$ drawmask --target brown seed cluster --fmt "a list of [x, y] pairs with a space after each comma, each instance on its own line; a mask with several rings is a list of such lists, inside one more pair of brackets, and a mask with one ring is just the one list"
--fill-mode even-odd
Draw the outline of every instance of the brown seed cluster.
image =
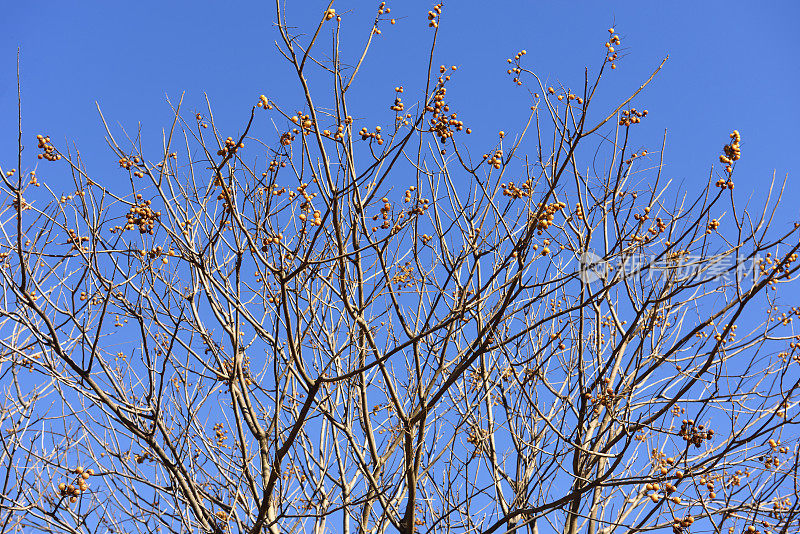
[[[301, 127], [302, 133], [305, 137], [314, 131], [315, 131], [315, 124], [311, 117], [299, 111], [295, 115], [291, 117], [291, 121]], [[292, 129], [294, 133], [300, 133], [300, 130], [296, 129]]]
[[15, 210], [19, 211], [21, 206], [22, 211], [31, 209], [31, 205], [23, 198], [15, 196], [12, 200], [11, 205]]
[[[332, 133], [330, 130], [326, 129], [322, 131], [322, 135], [326, 137], [333, 137], [334, 140], [342, 140], [344, 136], [343, 132], [344, 128], [343, 124], [339, 124], [335, 133]], [[281, 166], [285, 167], [285, 163]]]
[[[371, 231], [376, 232], [378, 228], [385, 229], [392, 227], [392, 234], [400, 230], [402, 221], [407, 216], [423, 215], [430, 206], [430, 199], [419, 197], [414, 198], [414, 205], [406, 211], [401, 211], [398, 216], [398, 219], [393, 227], [390, 225], [392, 206], [387, 197], [384, 197], [380, 200], [384, 203], [381, 208], [380, 213], [373, 216], [371, 220], [376, 221], [380, 218], [384, 220], [380, 227], [372, 227]], [[417, 190], [416, 186], [409, 186], [406, 190], [404, 196], [404, 202], [408, 203], [412, 202], [412, 194]], [[427, 239], [423, 238], [424, 243], [430, 240], [430, 235]]]
[[232, 137], [228, 136], [226, 139], [222, 148], [217, 151], [217, 155], [222, 156], [226, 156], [230, 155], [235, 154], [238, 149], [244, 147], [244, 144], [241, 142], [237, 144]]
[[704, 441], [713, 439], [714, 434], [713, 429], [707, 428], [701, 424], [697, 424], [691, 419], [688, 420], [684, 419], [678, 433], [678, 435], [690, 444], [692, 444], [699, 448]]
[[[378, 220], [379, 216], [383, 218], [383, 222], [379, 228], [388, 229], [390, 226], [390, 221], [392, 209], [392, 206], [387, 197], [385, 197], [380, 200], [384, 203], [380, 210], [380, 215], [376, 214], [371, 218], [375, 221]], [[373, 226], [372, 230], [373, 232], [377, 230], [377, 228]]]
[[397, 284], [398, 289], [411, 287], [416, 283], [416, 279], [414, 275], [415, 271], [411, 261], [409, 261], [402, 265], [398, 265], [397, 270], [390, 281], [394, 284]]
[[[457, 112], [450, 113], [450, 107], [445, 101], [447, 89], [443, 86], [449, 77], [439, 78], [439, 86], [434, 95], [433, 101], [433, 105], [425, 107], [426, 111], [433, 113], [432, 117], [429, 121], [431, 131], [440, 138], [440, 143], [446, 143], [448, 138], [450, 138], [454, 135], [454, 131], [462, 131], [464, 128], [464, 123], [458, 119]], [[444, 72], [446, 68], [443, 64], [440, 68], [440, 72]], [[452, 66], [451, 69], [455, 70], [457, 66]]]
[[443, 4], [439, 3], [434, 6], [432, 10], [428, 12], [429, 27], [437, 28], [439, 23], [440, 17], [442, 12], [442, 8]]
[[[286, 186], [280, 187], [276, 184], [272, 184], [271, 188], [267, 188], [267, 190], [271, 189], [273, 196], [281, 196], [288, 193], [290, 199], [292, 199], [296, 196], [296, 192], [289, 190]], [[285, 162], [284, 165], [285, 167]]]
[[[789, 276], [791, 271], [791, 264], [799, 257], [795, 254], [790, 255], [782, 262], [775, 256], [771, 252], [767, 252], [766, 257], [756, 259], [756, 264], [760, 275], [767, 276], [774, 273], [776, 275], [768, 281], [770, 289], [776, 289], [779, 277], [785, 278]], [[772, 316], [771, 321], [776, 320]], [[777, 311], [777, 307], [773, 309]]]
[[409, 202], [411, 201], [411, 196], [416, 190], [416, 186], [411, 185], [407, 188], [404, 195], [404, 202], [408, 203]]
[[732, 324], [729, 332], [729, 336], [727, 339], [723, 338], [722, 333], [715, 333], [714, 338], [716, 341], [721, 343], [734, 342], [736, 338], [736, 332], [737, 326]]
[[[488, 153], [483, 155], [483, 160], [487, 160], [487, 163], [495, 169], [501, 169], [503, 162], [503, 152], [501, 149], [497, 149], [490, 157]], [[500, 137], [504, 137], [504, 132], [500, 132]], [[505, 188], [504, 184], [501, 184], [501, 188]]]
[[[229, 197], [228, 188], [223, 187], [221, 192], [217, 195], [217, 200], [222, 200], [224, 204], [223, 208], [225, 213], [231, 213], [233, 210], [233, 205], [231, 200]], [[220, 181], [220, 186], [222, 185]]]
[[273, 244], [277, 245], [281, 243], [283, 239], [283, 234], [279, 232], [279, 234], [271, 236], [266, 237], [262, 239], [262, 246], [261, 248], [262, 252], [267, 252], [269, 249], [269, 245]]
[[213, 428], [215, 435], [215, 443], [218, 448], [226, 448], [230, 447], [224, 442], [228, 439], [227, 438], [228, 431], [224, 429], [223, 424], [221, 423], [216, 423]]
[[[648, 494], [648, 498], [654, 503], [658, 503], [662, 499], [667, 499], [675, 504], [681, 504], [681, 498], [678, 496], [674, 496], [670, 497], [669, 495], [677, 490], [677, 487], [668, 482], [664, 484], [663, 489], [661, 484], [657, 482], [645, 484], [645, 490]], [[666, 495], [662, 496], [659, 492], [663, 490]]]
[[83, 246], [83, 243], [89, 241], [89, 236], [79, 236], [77, 232], [72, 229], [68, 229], [68, 242], [71, 246], [71, 250], [78, 250], [82, 252], [86, 252], [88, 251], [87, 247]]
[[[264, 110], [269, 110], [273, 109], [273, 105], [269, 103], [269, 101], [266, 96], [262, 94], [262, 95], [259, 96], [259, 100], [256, 107], [260, 107], [266, 109]], [[198, 114], [198, 120], [201, 120], [202, 117]]]
[[289, 132], [286, 132], [281, 135], [280, 142], [281, 145], [286, 146], [290, 145], [295, 138], [296, 137]]
[[375, 139], [378, 144], [382, 145], [384, 141], [381, 136], [381, 132], [382, 128], [380, 126], [376, 126], [374, 132], [370, 132], [366, 127], [362, 127], [362, 129], [358, 132], [362, 139], [363, 140], [371, 139]]
[[136, 194], [137, 204], [131, 207], [129, 211], [126, 215], [127, 222], [123, 229], [130, 230], [138, 228], [141, 234], [148, 233], [153, 236], [155, 225], [161, 215], [161, 211], [154, 211], [151, 207], [151, 200], [142, 200], [142, 194]]
[[611, 382], [609, 378], [605, 378], [598, 394], [594, 397], [589, 391], [584, 395], [593, 406], [593, 410], [596, 415], [601, 413], [603, 407], [610, 408], [617, 402], [619, 396], [615, 394], [614, 390], [611, 386]]
[[775, 452], [784, 453], [788, 453], [788, 447], [781, 446], [781, 440], [769, 439], [768, 444], [774, 453]]
[[740, 147], [741, 137], [738, 130], [735, 130], [730, 134], [731, 142], [723, 146], [723, 154], [719, 156], [720, 162], [726, 164], [726, 168], [725, 169], [728, 174], [731, 174], [733, 170], [732, 166], [734, 162], [740, 159], [741, 151]]
[[543, 231], [548, 229], [555, 219], [555, 215], [560, 212], [567, 206], [563, 201], [559, 201], [546, 205], [542, 210], [542, 203], [538, 203], [537, 207], [538, 207], [537, 213], [531, 213], [532, 219], [532, 224], [534, 224], [537, 230], [537, 234], [541, 235]]
[[770, 513], [772, 517], [776, 518], [780, 517], [782, 512], [789, 510], [793, 506], [790, 497], [785, 497], [783, 498], [775, 498]]
[[486, 441], [488, 437], [489, 431], [477, 427], [470, 428], [470, 430], [466, 441], [475, 447], [473, 454], [473, 456], [478, 456], [486, 453], [488, 449]]
[[728, 478], [727, 485], [733, 487], [737, 487], [741, 486], [742, 479], [740, 478], [743, 476], [749, 476], [749, 472], [745, 474], [740, 468], [732, 475]]
[[729, 178], [728, 180], [722, 179], [720, 179], [716, 181], [715, 185], [721, 189], [727, 189], [732, 190], [734, 187], [734, 182]]
[[[651, 226], [647, 231], [653, 236], [655, 236], [666, 231], [667, 225], [660, 217], [656, 217], [655, 222], [655, 226]], [[651, 208], [647, 205], [643, 210], [643, 214], [635, 213], [633, 218], [641, 224], [650, 219], [650, 214]]]
[[532, 188], [532, 180], [529, 179], [518, 186], [512, 181], [511, 181], [506, 184], [501, 182], [501, 187], [503, 190], [503, 196], [506, 196], [513, 200], [530, 197]]
[[151, 452], [149, 451], [142, 451], [142, 453], [140, 454], [134, 454], [134, 460], [138, 463], [136, 464], [141, 464], [148, 460], [153, 460], [154, 458]]
[[653, 235], [657, 235], [666, 231], [667, 226], [661, 218], [657, 216], [656, 221], [656, 227], [651, 227], [648, 231]]
[[[628, 127], [634, 124], [638, 124], [641, 122], [641, 118], [646, 117], [648, 113], [647, 109], [640, 111], [636, 110], [636, 108], [631, 108], [628, 110], [622, 110], [622, 116], [619, 121], [618, 124], [622, 126]], [[646, 156], [646, 152], [642, 154]]]
[[324, 14], [324, 18], [326, 21], [331, 20], [336, 17], [336, 13], [335, 9], [331, 8], [332, 9], [327, 9]]
[[771, 449], [769, 454], [760, 456], [757, 458], [763, 464], [766, 469], [776, 468], [780, 466], [780, 459], [778, 458], [778, 454], [787, 453], [789, 448], [781, 446], [781, 440], [770, 439], [768, 443]]
[[[280, 168], [285, 168], [287, 165], [286, 161], [271, 160], [269, 163], [269, 166], [266, 172], [262, 173], [262, 177], [266, 178], [269, 173], [274, 173]], [[281, 194], [283, 193], [278, 193]]]
[[61, 496], [68, 497], [70, 502], [73, 503], [77, 502], [79, 495], [88, 490], [88, 480], [94, 473], [94, 469], [85, 469], [81, 466], [79, 466], [70, 471], [75, 475], [75, 480], [71, 483], [68, 484], [64, 482], [60, 483], [58, 487]]
[[673, 523], [673, 534], [683, 534], [685, 530], [689, 528], [694, 522], [694, 518], [692, 515], [688, 515], [681, 519], [675, 519]]
[[522, 85], [522, 82], [519, 78], [520, 73], [521, 75], [522, 70], [519, 63], [521, 59], [527, 52], [527, 51], [523, 49], [514, 56], [513, 60], [510, 58], [506, 59], [508, 64], [513, 64], [514, 66], [506, 71], [508, 75], [514, 75], [513, 82], [517, 85]]
[[204, 122], [203, 121], [203, 117], [200, 113], [196, 113], [196, 119], [202, 128], [207, 128], [208, 126], [208, 124]]
[[617, 68], [618, 53], [615, 48], [621, 45], [621, 41], [618, 34], [614, 34], [616, 33], [613, 27], [608, 29], [610, 35], [609, 40], [604, 44], [607, 49], [607, 55], [606, 59], [610, 62], [611, 68], [612, 70]]
[[37, 155], [37, 159], [44, 159], [50, 161], [56, 161], [61, 159], [61, 155], [56, 153], [54, 146], [50, 144], [50, 137], [48, 136], [37, 135], [38, 146], [43, 152]]
[[120, 167], [129, 170], [135, 165], [141, 162], [141, 159], [137, 156], [130, 157], [126, 156], [122, 156], [118, 161]]
[[[301, 214], [297, 217], [304, 222], [310, 219], [311, 226], [320, 226], [322, 222], [321, 219], [321, 211], [313, 208], [312, 202], [313, 198], [317, 196], [317, 193], [309, 194], [306, 190], [309, 184], [303, 182], [297, 189], [298, 194], [303, 197], [303, 202], [300, 206]], [[311, 214], [311, 217], [310, 217], [306, 214]]]
[[[142, 250], [140, 252], [140, 256], [145, 257], [151, 260], [157, 259], [163, 255], [173, 257], [177, 254], [170, 248], [165, 254], [165, 252], [162, 246], [156, 246], [149, 250], [150, 251]], [[168, 257], [163, 257], [161, 261], [164, 265], [168, 263]]]
[[710, 477], [701, 477], [699, 480], [699, 485], [703, 487], [708, 493], [708, 497], [711, 499], [715, 499], [717, 495], [716, 496], [715, 489], [715, 480], [721, 480], [723, 475], [715, 475]]
[[282, 478], [287, 481], [291, 479], [292, 477], [296, 477], [300, 482], [304, 482], [307, 478], [303, 473], [300, 467], [296, 465], [291, 465], [287, 467], [287, 469], [282, 472]]
[[399, 94], [403, 92], [403, 88], [404, 87], [400, 86], [395, 87], [395, 92], [398, 94], [395, 98], [394, 104], [389, 108], [392, 110], [398, 112], [404, 111], [404, 104], [400, 98]]
[[[567, 104], [574, 100], [579, 104], [583, 104], [583, 98], [579, 97], [570, 91], [567, 91], [563, 94], [558, 94], [556, 97], [558, 101], [564, 101], [565, 97], [567, 100]], [[555, 90], [552, 86], [547, 89], [548, 94], [553, 95], [555, 94]], [[534, 96], [538, 97], [538, 93]], [[535, 107], [530, 108], [535, 110]]]
[[[420, 215], [424, 214], [426, 210], [430, 207], [430, 199], [426, 198], [418, 198], [414, 207], [409, 210], [409, 215]], [[401, 212], [401, 218], [403, 215]]]

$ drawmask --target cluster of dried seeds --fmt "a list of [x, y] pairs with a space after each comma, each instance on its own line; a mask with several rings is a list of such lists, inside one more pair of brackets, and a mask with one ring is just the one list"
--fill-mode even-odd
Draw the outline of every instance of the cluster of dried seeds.
[[443, 4], [439, 3], [434, 6], [432, 10], [428, 12], [429, 27], [437, 28], [440, 18], [442, 12], [442, 8]]
[[613, 27], [608, 29], [610, 35], [609, 39], [605, 44], [607, 51], [607, 55], [606, 59], [610, 62], [611, 68], [612, 70], [617, 68], [616, 62], [618, 59], [618, 53], [615, 48], [621, 45], [621, 41], [618, 34], [616, 34]]
[[71, 471], [76, 475], [76, 482], [68, 484], [64, 482], [60, 483], [58, 487], [61, 496], [68, 497], [70, 502], [73, 503], [77, 502], [79, 495], [88, 490], [88, 480], [94, 473], [94, 469], [85, 469], [81, 466], [78, 466]]
[[[621, 114], [622, 116], [619, 121], [618, 124], [622, 126], [628, 127], [633, 124], [637, 124], [641, 122], [641, 118], [648, 116], [648, 110], [637, 111], [635, 107], [628, 110], [623, 110]], [[642, 154], [646, 156], [646, 152]]]
[[[257, 107], [261, 107], [265, 109], [265, 110], [269, 110], [273, 109], [273, 107], [271, 103], [270, 105], [268, 98], [264, 95], [263, 94], [259, 96], [259, 102], [257, 103]], [[199, 120], [203, 119], [202, 118], [198, 113], [198, 120]]]
[[515, 65], [507, 70], [507, 74], [514, 76], [512, 81], [517, 85], [522, 85], [522, 82], [519, 78], [520, 73], [521, 75], [522, 70], [519, 63], [521, 59], [527, 52], [527, 51], [523, 49], [514, 56], [513, 60], [510, 58], [506, 59], [508, 64], [512, 64]]
[[231, 155], [236, 153], [238, 149], [245, 147], [243, 142], [238, 143], [230, 136], [225, 139], [223, 147], [217, 151], [217, 155], [222, 156], [226, 156]]
[[707, 428], [701, 424], [696, 424], [692, 419], [688, 420], [684, 419], [678, 433], [678, 435], [690, 444], [692, 444], [699, 448], [704, 441], [713, 439], [714, 434], [713, 429]]
[[54, 146], [50, 144], [50, 137], [48, 136], [37, 135], [38, 146], [43, 152], [37, 155], [37, 159], [45, 159], [49, 161], [56, 161], [61, 159], [61, 155], [56, 153]]
[[719, 156], [720, 162], [726, 164], [726, 171], [728, 174], [732, 173], [732, 166], [734, 162], [740, 159], [741, 151], [740, 145], [741, 137], [738, 130], [735, 130], [730, 134], [731, 142], [723, 146], [723, 154]]
[[561, 211], [566, 207], [566, 203], [562, 201], [547, 204], [542, 210], [543, 204], [538, 202], [538, 209], [536, 213], [531, 213], [532, 222], [530, 223], [534, 224], [538, 235], [541, 235], [543, 231], [548, 229], [555, 219], [555, 215]]
[[137, 204], [132, 206], [126, 216], [127, 222], [122, 230], [131, 230], [138, 227], [140, 234], [149, 233], [151, 236], [154, 232], [155, 225], [161, 215], [161, 211], [156, 211], [152, 209], [150, 200], [142, 200], [142, 194], [136, 194]]
[[374, 132], [370, 132], [366, 127], [362, 127], [362, 129], [357, 133], [361, 136], [362, 140], [375, 139], [380, 146], [384, 141], [381, 136], [381, 126], [376, 126]]

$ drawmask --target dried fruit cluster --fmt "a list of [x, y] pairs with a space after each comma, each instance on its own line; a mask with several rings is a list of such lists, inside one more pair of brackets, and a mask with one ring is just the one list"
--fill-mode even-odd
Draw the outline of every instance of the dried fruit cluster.
[[617, 66], [615, 62], [619, 58], [618, 53], [615, 48], [615, 46], [620, 46], [621, 42], [618, 34], [614, 34], [616, 33], [613, 27], [608, 29], [610, 35], [609, 39], [605, 44], [607, 51], [607, 61], [609, 61], [612, 69], [616, 69]]
[[[631, 108], [628, 110], [622, 110], [622, 117], [617, 124], [628, 127], [633, 124], [637, 124], [641, 122], [641, 118], [646, 117], [648, 113], [648, 110], [639, 111], [635, 108]], [[646, 156], [646, 151], [641, 154]]]
[[566, 207], [566, 203], [562, 201], [551, 203], [543, 207], [542, 203], [538, 203], [538, 213], [533, 214], [533, 219], [532, 223], [536, 225], [537, 233], [540, 236], [544, 230], [548, 229], [555, 219], [555, 215], [561, 211]]
[[383, 144], [384, 141], [381, 136], [381, 126], [376, 126], [374, 132], [370, 132], [366, 127], [362, 127], [362, 129], [358, 132], [362, 139], [362, 140], [366, 140], [372, 138], [376, 140], [379, 145]]
[[439, 3], [434, 6], [432, 10], [428, 12], [429, 27], [437, 28], [439, 19], [442, 12], [442, 8], [443, 4]]
[[82, 466], [79, 466], [72, 470], [72, 471], [77, 477], [75, 482], [68, 484], [63, 482], [58, 485], [58, 488], [61, 496], [68, 497], [71, 503], [77, 502], [78, 496], [82, 493], [88, 490], [88, 479], [94, 474], [94, 470], [90, 468], [85, 470]]
[[37, 135], [38, 147], [44, 151], [36, 156], [39, 159], [45, 159], [49, 161], [56, 161], [61, 159], [61, 155], [56, 153], [54, 146], [50, 144], [50, 137], [48, 136]]
[[713, 429], [707, 428], [701, 424], [697, 424], [692, 420], [688, 420], [684, 419], [678, 433], [678, 435], [690, 444], [692, 444], [699, 448], [705, 440], [712, 440], [714, 433]]
[[77, 232], [72, 229], [68, 229], [68, 243], [72, 245], [70, 250], [78, 250], [82, 252], [86, 252], [88, 251], [87, 247], [83, 246], [83, 242], [89, 241], [89, 236], [79, 236]]
[[513, 200], [529, 197], [531, 196], [532, 184], [532, 180], [528, 179], [519, 186], [515, 185], [513, 181], [508, 182], [508, 184], [501, 184], [501, 188], [503, 189], [503, 196], [509, 197]]
[[519, 78], [520, 73], [521, 75], [522, 69], [519, 63], [521, 59], [527, 52], [527, 51], [523, 49], [514, 56], [513, 60], [510, 58], [507, 59], [507, 63], [512, 64], [512, 62], [515, 66], [507, 70], [507, 74], [514, 75], [513, 82], [518, 85], [522, 85], [522, 82]]
[[735, 130], [730, 134], [731, 142], [723, 146], [723, 155], [720, 155], [720, 162], [726, 164], [726, 171], [730, 174], [732, 171], [732, 164], [736, 161], [740, 159], [741, 151], [740, 145], [741, 137], [738, 130]]
[[217, 155], [224, 156], [235, 154], [238, 149], [244, 147], [244, 144], [241, 142], [237, 144], [232, 137], [228, 136], [226, 139], [222, 148], [217, 151]]
[[154, 211], [151, 207], [151, 200], [146, 200], [142, 201], [142, 194], [137, 194], [136, 196], [138, 203], [132, 206], [126, 216], [127, 222], [123, 230], [131, 230], [138, 227], [140, 234], [149, 233], [151, 236], [154, 232], [155, 225], [161, 215], [161, 211]]
[[[257, 107], [261, 107], [265, 109], [265, 110], [269, 110], [273, 109], [273, 107], [269, 102], [269, 101], [266, 96], [262, 94], [262, 95], [259, 96], [259, 102], [257, 103]], [[202, 117], [198, 114], [198, 120], [201, 120]]]

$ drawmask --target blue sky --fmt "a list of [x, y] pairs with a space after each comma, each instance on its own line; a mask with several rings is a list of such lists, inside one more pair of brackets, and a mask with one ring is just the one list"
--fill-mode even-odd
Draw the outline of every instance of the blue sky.
[[[613, 24], [622, 38], [623, 61], [603, 87], [603, 102], [609, 105], [624, 92], [634, 89], [668, 53], [671, 58], [653, 85], [634, 102], [650, 111], [642, 142], [657, 144], [664, 129], [669, 129], [666, 158], [669, 173], [680, 180], [704, 180], [732, 128], [742, 131], [743, 155], [738, 167], [737, 186], [742, 195], [760, 186], [775, 170], [779, 177], [793, 171], [796, 140], [794, 132], [800, 113], [793, 94], [800, 77], [797, 23], [800, 18], [799, 2], [564, 2], [460, 0], [446, 3], [436, 62], [459, 65], [458, 79], [451, 87], [458, 93], [461, 115], [477, 134], [522, 128], [521, 107], [503, 104], [524, 101], [524, 89], [513, 86], [505, 72], [505, 59], [524, 47], [526, 64], [546, 80], [579, 87], [585, 65], [594, 70], [600, 65], [607, 28]], [[37, 133], [48, 133], [56, 143], [75, 142], [94, 171], [105, 172], [115, 159], [106, 149], [94, 101], [99, 102], [108, 120], [134, 130], [138, 122], [156, 144], [171, 115], [164, 96], [176, 97], [186, 90], [188, 104], [199, 106], [207, 92], [219, 120], [238, 128], [261, 93], [290, 104], [296, 84], [274, 46], [273, 2], [143, 2], [13, 3], [5, 7], [0, 29], [0, 130], [3, 140], [0, 156], [4, 169], [15, 166], [16, 91], [14, 74], [17, 46], [21, 48], [25, 137], [31, 141]], [[431, 2], [388, 2], [397, 25], [386, 26], [364, 68], [371, 81], [362, 85], [365, 108], [363, 115], [386, 108], [394, 86], [403, 82], [408, 91], [422, 73], [430, 37], [424, 19]], [[378, 2], [342, 1], [334, 5], [344, 15], [345, 51], [364, 41]], [[308, 31], [326, 2], [308, 0], [287, 2], [288, 21]], [[800, 187], [789, 188], [800, 199]]]
[[[781, 228], [798, 219], [800, 200], [795, 127], [800, 121], [800, 108], [794, 101], [800, 70], [797, 23], [800, 18], [800, 2], [565, 2], [449, 0], [445, 5], [434, 64], [458, 65], [447, 96], [457, 103], [460, 118], [475, 132], [472, 138], [478, 155], [496, 142], [498, 129], [514, 135], [524, 126], [528, 113], [526, 89], [514, 86], [506, 72], [506, 58], [525, 48], [524, 66], [535, 71], [546, 84], [564, 84], [579, 93], [586, 67], [594, 73], [603, 61], [608, 28], [613, 26], [622, 38], [620, 67], [607, 75], [595, 104], [597, 112], [609, 110], [639, 86], [667, 54], [671, 58], [652, 85], [631, 104], [650, 113], [636, 133], [638, 144], [649, 150], [658, 150], [664, 130], [668, 130], [665, 173], [692, 192], [702, 188], [733, 128], [742, 133], [742, 158], [736, 166], [736, 199], [743, 204], [750, 195], [760, 196], [773, 173], [791, 178], [776, 222]], [[35, 134], [48, 134], [61, 150], [67, 141], [79, 148], [90, 174], [108, 179], [121, 175], [115, 154], [107, 148], [95, 103], [99, 103], [107, 120], [134, 133], [140, 125], [146, 146], [158, 148], [162, 129], [170, 127], [171, 113], [165, 95], [176, 101], [185, 90], [188, 113], [204, 107], [204, 92], [213, 105], [217, 122], [226, 136], [240, 133], [260, 93], [278, 101], [289, 110], [304, 107], [287, 62], [276, 52], [273, 2], [105, 2], [17, 3], [5, 7], [0, 27], [0, 165], [6, 170], [16, 166], [16, 60], [20, 47], [26, 165], [35, 164]], [[357, 117], [367, 117], [366, 126], [391, 125], [395, 85], [405, 86], [404, 102], [414, 103], [422, 91], [431, 36], [425, 15], [434, 2], [388, 1], [397, 25], [383, 25], [351, 98]], [[343, 53], [353, 61], [367, 36], [379, 2], [347, 1], [333, 4], [343, 18]], [[328, 3], [315, 0], [287, 1], [288, 20], [301, 31], [312, 31]], [[56, 191], [73, 191], [67, 167], [47, 164], [37, 174]]]

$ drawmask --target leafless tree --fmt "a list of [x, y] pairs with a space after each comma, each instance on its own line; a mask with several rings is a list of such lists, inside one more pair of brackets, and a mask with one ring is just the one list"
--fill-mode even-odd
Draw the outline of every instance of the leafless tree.
[[[524, 49], [509, 61], [509, 75], [530, 90], [534, 102], [517, 134], [500, 132], [489, 152], [476, 155], [447, 91], [457, 67], [434, 66], [441, 5], [428, 12], [430, 59], [421, 101], [406, 105], [402, 86], [389, 104], [395, 120], [379, 128], [357, 118], [347, 90], [370, 77], [360, 68], [374, 38], [391, 22], [391, 10], [382, 2], [362, 53], [354, 59], [339, 56], [341, 18], [331, 6], [302, 38], [276, 1], [279, 47], [298, 83], [298, 100], [286, 106], [262, 95], [238, 133], [220, 131], [210, 109], [186, 113], [180, 100], [159, 152], [145, 155], [143, 139], [107, 127], [107, 138], [122, 177], [92, 178], [78, 154], [38, 135], [40, 164], [72, 173], [70, 189], [39, 181], [20, 126], [17, 168], [3, 171], [2, 240], [0, 471], [0, 532], [394, 532], [550, 532], [604, 534], [671, 529], [675, 532], [798, 532], [796, 421], [800, 337], [791, 330], [800, 309], [783, 305], [779, 292], [797, 276], [798, 226], [775, 218], [783, 186], [775, 183], [761, 206], [737, 207], [733, 181], [742, 137], [732, 132], [706, 183], [687, 191], [662, 176], [667, 136], [659, 150], [636, 152], [631, 148], [649, 113], [629, 106], [655, 75], [601, 116], [592, 100], [619, 60], [620, 37], [611, 28], [600, 69], [579, 88], [547, 87], [525, 65]], [[258, 140], [253, 126], [271, 120], [277, 130]]]

